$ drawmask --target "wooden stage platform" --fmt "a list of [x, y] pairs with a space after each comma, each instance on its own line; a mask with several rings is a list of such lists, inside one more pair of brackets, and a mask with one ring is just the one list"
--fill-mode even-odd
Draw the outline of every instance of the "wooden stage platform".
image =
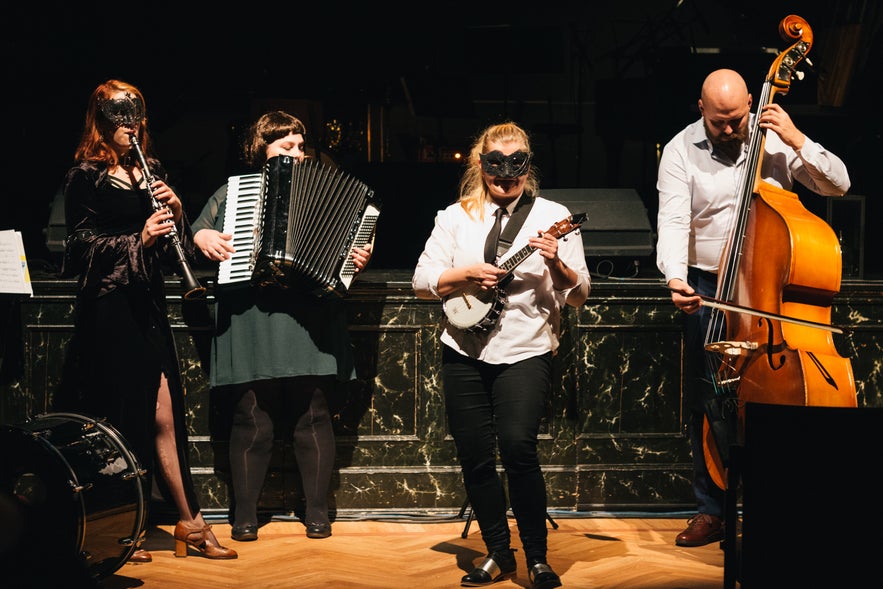
[[[326, 588], [343, 589], [444, 589], [460, 587], [459, 581], [485, 554], [477, 525], [473, 521], [465, 540], [462, 536], [466, 520], [451, 518], [422, 523], [410, 518], [402, 521], [338, 521], [333, 524], [333, 535], [325, 539], [308, 539], [300, 521], [273, 521], [260, 528], [258, 542], [235, 542], [230, 539], [230, 526], [220, 522], [212, 526], [221, 543], [240, 552], [237, 561], [211, 561], [191, 552], [187, 558], [174, 557], [173, 525], [162, 525], [149, 528], [146, 546], [152, 553], [154, 562], [142, 564], [127, 563], [101, 582], [104, 589], [213, 589], [246, 587], [256, 589]], [[718, 543], [696, 548], [680, 548], [673, 543], [676, 535], [686, 526], [686, 518], [608, 517], [573, 518], [551, 514], [559, 529], [549, 529], [549, 562], [562, 579], [563, 587], [575, 589], [721, 589], [724, 581], [724, 552]], [[494, 589], [530, 588], [524, 557], [516, 537], [518, 570], [515, 578], [493, 584]]]

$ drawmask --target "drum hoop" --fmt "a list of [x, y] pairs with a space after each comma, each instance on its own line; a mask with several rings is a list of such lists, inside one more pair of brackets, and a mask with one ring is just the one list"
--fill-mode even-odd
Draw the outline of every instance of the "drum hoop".
[[[41, 429], [29, 431], [21, 430], [25, 435], [29, 435], [32, 439], [39, 442], [50, 451], [55, 462], [61, 465], [67, 478], [68, 489], [71, 493], [78, 509], [79, 521], [85, 522], [87, 517], [85, 500], [79, 484], [79, 477], [70, 463], [56, 445], [51, 442], [47, 432], [51, 432], [50, 426]], [[77, 551], [82, 551], [85, 543], [86, 534], [85, 525], [77, 526], [77, 535], [75, 541]], [[45, 418], [62, 417], [69, 417], [69, 414], [41, 414], [30, 418], [26, 423], [36, 422]], [[82, 416], [76, 416], [81, 420]]]
[[[52, 412], [35, 415], [31, 420], [35, 421], [45, 419], [67, 419], [84, 425], [92, 425], [110, 438], [116, 448], [123, 456], [129, 466], [133, 469], [132, 473], [140, 479], [144, 476], [144, 472], [137, 458], [129, 449], [129, 444], [123, 435], [111, 424], [107, 423], [103, 420], [81, 414], [61, 412]], [[115, 570], [121, 568], [137, 548], [139, 539], [145, 534], [147, 522], [146, 507], [146, 502], [142, 484], [135, 485], [137, 501], [136, 518], [132, 541], [122, 556]], [[65, 466], [72, 477], [72, 482], [78, 485], [77, 476], [62, 454], [46, 439], [47, 443]], [[86, 522], [86, 508], [84, 499], [81, 493], [75, 489], [74, 493], [78, 496], [81, 515], [81, 521]], [[77, 541], [78, 551], [83, 551], [86, 537], [86, 528], [84, 524], [79, 531], [79, 537]], [[115, 571], [110, 571], [106, 574], [111, 574]]]

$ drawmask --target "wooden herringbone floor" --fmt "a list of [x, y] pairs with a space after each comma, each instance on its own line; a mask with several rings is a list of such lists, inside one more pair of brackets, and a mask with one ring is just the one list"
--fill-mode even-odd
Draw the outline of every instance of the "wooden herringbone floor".
[[[326, 588], [339, 589], [445, 589], [458, 588], [460, 578], [485, 555], [477, 525], [473, 521], [466, 539], [461, 537], [466, 520], [453, 518], [429, 522], [360, 520], [335, 522], [330, 539], [307, 539], [302, 524], [296, 521], [275, 521], [260, 527], [259, 541], [243, 543], [230, 540], [230, 526], [223, 522], [212, 526], [221, 543], [240, 552], [237, 561], [211, 561], [192, 552], [187, 558], [175, 558], [171, 524], [150, 527], [146, 546], [152, 553], [154, 562], [143, 564], [127, 563], [101, 581], [104, 589], [213, 589], [246, 587], [252, 589]], [[698, 548], [675, 547], [674, 536], [685, 527], [685, 519], [631, 517], [625, 518], [601, 517], [557, 518], [558, 529], [549, 529], [549, 561], [567, 589], [719, 589], [723, 586], [724, 552], [718, 543]], [[517, 577], [493, 585], [494, 589], [530, 588], [522, 553], [519, 549]]]

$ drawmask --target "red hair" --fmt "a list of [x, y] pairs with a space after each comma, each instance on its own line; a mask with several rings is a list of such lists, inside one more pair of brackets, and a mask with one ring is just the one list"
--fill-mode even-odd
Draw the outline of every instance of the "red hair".
[[[116, 166], [120, 162], [117, 153], [111, 146], [116, 127], [101, 114], [100, 108], [103, 101], [110, 99], [119, 92], [127, 92], [140, 99], [146, 111], [146, 103], [140, 90], [131, 84], [115, 79], [110, 79], [96, 87], [90, 97], [86, 113], [83, 134], [74, 156], [77, 162], [104, 162], [110, 167]], [[147, 158], [151, 148], [146, 117], [138, 126], [137, 133], [142, 150]]]

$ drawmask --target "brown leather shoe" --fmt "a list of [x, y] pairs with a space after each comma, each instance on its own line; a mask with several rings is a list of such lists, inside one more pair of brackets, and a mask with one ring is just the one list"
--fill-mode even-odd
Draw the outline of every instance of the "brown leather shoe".
[[692, 547], [703, 546], [724, 539], [724, 525], [721, 518], [706, 514], [697, 514], [688, 520], [688, 527], [676, 537], [676, 546]]
[[237, 551], [210, 542], [211, 526], [207, 524], [201, 528], [197, 525], [187, 523], [179, 520], [174, 530], [175, 552], [175, 557], [187, 557], [188, 548], [192, 548], [203, 554], [207, 559], [236, 559], [238, 555]]
[[147, 550], [138, 548], [134, 551], [127, 561], [137, 563], [147, 563], [152, 562], [152, 555]]

